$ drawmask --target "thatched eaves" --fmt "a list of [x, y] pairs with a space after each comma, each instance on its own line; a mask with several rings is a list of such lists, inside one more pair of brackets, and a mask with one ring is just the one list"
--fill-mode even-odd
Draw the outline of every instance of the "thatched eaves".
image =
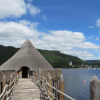
[[47, 70], [52, 70], [53, 68], [46, 60], [38, 51], [32, 44], [29, 39], [27, 39], [22, 46], [10, 59], [0, 66], [0, 70], [16, 70], [17, 71], [21, 69], [21, 67], [27, 66], [26, 67], [30, 68], [30, 70], [36, 70], [40, 69]]

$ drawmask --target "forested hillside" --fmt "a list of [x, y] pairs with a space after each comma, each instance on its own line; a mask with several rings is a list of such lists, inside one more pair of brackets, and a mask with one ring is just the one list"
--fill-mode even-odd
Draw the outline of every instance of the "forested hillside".
[[[82, 64], [85, 64], [86, 62], [82, 60], [77, 57], [64, 54], [59, 52], [60, 51], [56, 51], [42, 50], [38, 49], [38, 50], [50, 64], [55, 68], [68, 68], [73, 66], [69, 66], [69, 62], [72, 61], [75, 66], [76, 67], [77, 67]], [[19, 48], [10, 47], [10, 46], [7, 47], [0, 45], [0, 66], [2, 64], [15, 54], [19, 49]]]

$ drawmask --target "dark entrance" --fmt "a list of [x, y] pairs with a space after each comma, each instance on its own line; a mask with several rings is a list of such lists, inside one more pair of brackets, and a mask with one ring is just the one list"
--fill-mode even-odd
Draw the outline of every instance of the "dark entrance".
[[22, 67], [22, 78], [28, 78], [28, 68], [26, 67]]

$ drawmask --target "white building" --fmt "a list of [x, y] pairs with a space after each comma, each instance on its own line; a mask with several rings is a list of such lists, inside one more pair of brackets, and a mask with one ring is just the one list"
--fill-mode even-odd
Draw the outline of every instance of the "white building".
[[72, 61], [70, 61], [69, 65], [72, 65]]

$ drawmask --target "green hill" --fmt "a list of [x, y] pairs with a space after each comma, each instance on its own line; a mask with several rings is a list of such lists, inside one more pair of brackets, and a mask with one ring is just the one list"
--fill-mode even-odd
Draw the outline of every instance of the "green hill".
[[[85, 64], [86, 62], [82, 60], [77, 57], [65, 54], [58, 52], [60, 51], [55, 51], [43, 50], [37, 49], [44, 57], [54, 68], [68, 68], [73, 66], [69, 66], [69, 62], [72, 61], [75, 66], [77, 67], [82, 64]], [[16, 48], [9, 46], [7, 47], [0, 45], [0, 66], [2, 64], [15, 54], [19, 49], [20, 48]]]

